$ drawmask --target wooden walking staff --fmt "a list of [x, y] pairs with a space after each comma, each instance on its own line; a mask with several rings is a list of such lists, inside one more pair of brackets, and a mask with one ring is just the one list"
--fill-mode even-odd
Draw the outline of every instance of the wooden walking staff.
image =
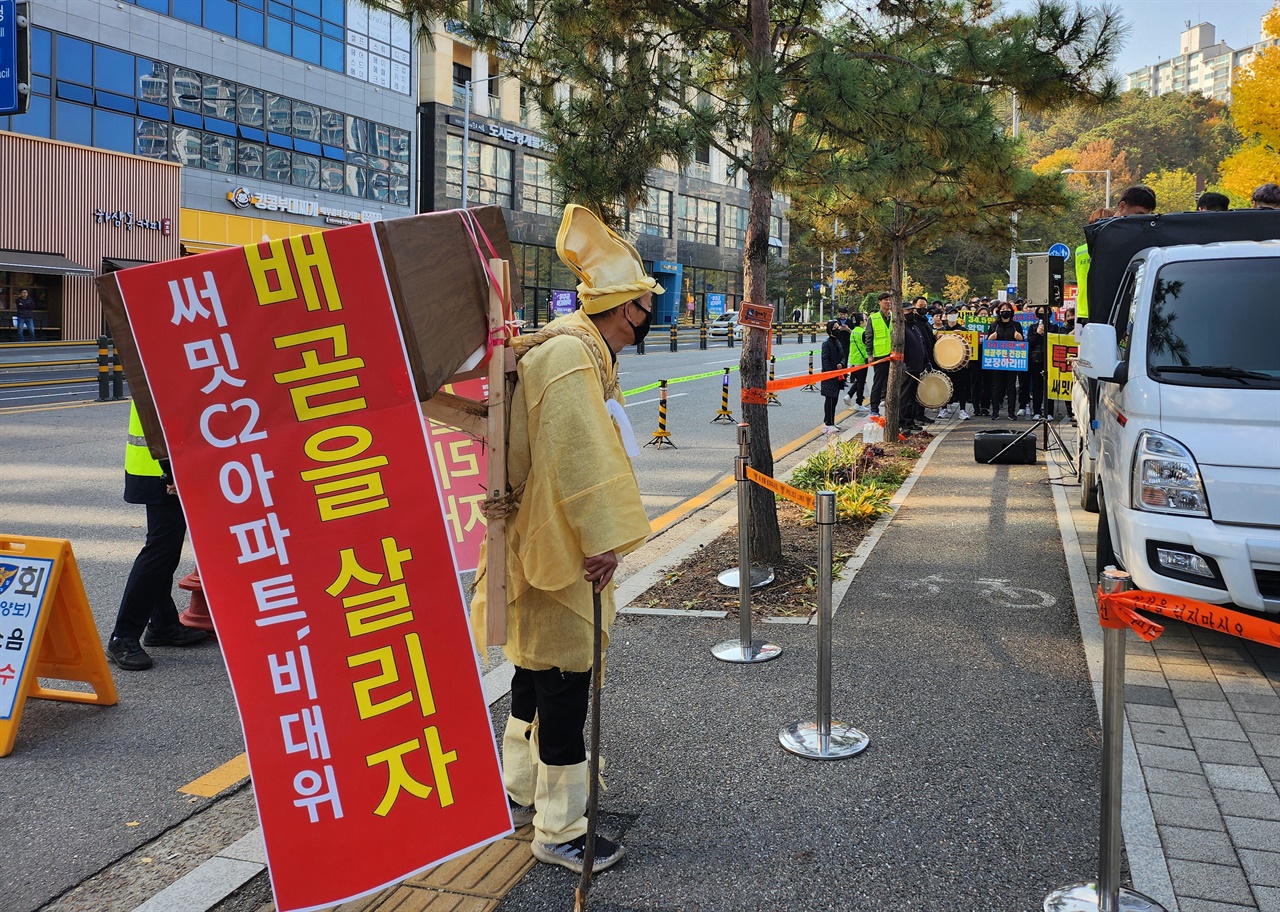
[[[487, 487], [490, 499], [495, 502], [507, 497], [506, 439], [508, 398], [507, 393], [508, 374], [514, 377], [515, 364], [514, 353], [506, 343], [506, 317], [504, 302], [509, 300], [509, 270], [507, 261], [495, 258], [489, 261], [491, 272], [497, 277], [499, 287], [490, 286], [488, 319], [491, 340], [501, 340], [501, 347], [492, 349], [488, 367], [489, 390], [487, 424], [489, 447], [487, 470]], [[506, 644], [506, 576], [505, 511], [495, 511], [487, 520], [486, 640], [489, 646]]]

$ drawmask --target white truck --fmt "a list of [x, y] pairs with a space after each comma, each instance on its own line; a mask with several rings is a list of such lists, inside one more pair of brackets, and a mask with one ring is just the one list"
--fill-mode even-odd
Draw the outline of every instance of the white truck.
[[[1129, 572], [1138, 588], [1266, 613], [1280, 613], [1280, 239], [1280, 212], [1247, 212], [1115, 219], [1089, 227], [1091, 323], [1078, 328], [1073, 405], [1079, 433], [1082, 503], [1099, 511], [1097, 555], [1098, 568], [1114, 563]], [[1206, 243], [1184, 243], [1201, 236]]]

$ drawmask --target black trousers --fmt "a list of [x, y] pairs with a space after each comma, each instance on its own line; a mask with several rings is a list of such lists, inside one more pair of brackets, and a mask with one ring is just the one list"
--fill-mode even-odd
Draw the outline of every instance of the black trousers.
[[851, 383], [851, 389], [849, 394], [858, 406], [864, 404], [866, 381], [868, 370], [864, 369], [856, 372], [850, 375]]
[[571, 766], [585, 761], [586, 753], [583, 733], [588, 713], [591, 672], [562, 672], [558, 669], [535, 671], [516, 666], [511, 685], [511, 714], [515, 718], [528, 723], [538, 719], [538, 736], [539, 756], [542, 763], [549, 766]]
[[970, 372], [966, 367], [959, 370], [947, 372], [947, 376], [951, 380], [953, 392], [949, 404], [953, 404], [961, 409], [965, 409], [967, 403], [970, 399]]
[[179, 499], [168, 495], [162, 503], [146, 505], [147, 517], [147, 532], [145, 544], [135, 560], [126, 583], [114, 630], [112, 636], [133, 639], [139, 638], [149, 623], [154, 629], [163, 630], [171, 629], [180, 623], [172, 592], [174, 577], [180, 562], [187, 527]]
[[872, 366], [873, 375], [869, 406], [874, 411], [879, 411], [886, 393], [889, 370], [891, 362], [885, 361]]
[[981, 368], [979, 359], [971, 362], [968, 369], [970, 396], [976, 411], [989, 410], [990, 402], [989, 373]]
[[908, 425], [917, 422], [918, 417], [923, 414], [923, 408], [917, 400], [916, 395], [918, 380], [910, 375], [904, 370], [902, 374], [899, 390], [899, 425]]
[[991, 410], [992, 415], [998, 415], [1003, 404], [1007, 404], [1007, 413], [1011, 418], [1015, 414], [1017, 407], [1016, 403], [1018, 384], [1018, 373], [1013, 371], [993, 371], [992, 383]]
[[834, 395], [824, 395], [824, 426], [831, 426], [835, 424], [835, 415], [839, 394]]

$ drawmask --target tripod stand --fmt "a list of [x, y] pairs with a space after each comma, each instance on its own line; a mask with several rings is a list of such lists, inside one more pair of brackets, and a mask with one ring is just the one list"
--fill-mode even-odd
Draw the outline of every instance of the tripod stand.
[[1070, 474], [1078, 477], [1079, 473], [1072, 454], [1060, 435], [1058, 430], [1049, 416], [1048, 351], [1049, 315], [1040, 317], [1039, 329], [1045, 337], [1045, 356], [1040, 370], [1041, 378], [1041, 394], [1036, 404], [1040, 417], [1014, 438], [987, 462], [991, 465], [1022, 440], [1040, 430], [1042, 435], [1041, 449], [1047, 454], [1050, 450], [1050, 436], [1055, 442], [1055, 448], [1061, 452], [1066, 459]]

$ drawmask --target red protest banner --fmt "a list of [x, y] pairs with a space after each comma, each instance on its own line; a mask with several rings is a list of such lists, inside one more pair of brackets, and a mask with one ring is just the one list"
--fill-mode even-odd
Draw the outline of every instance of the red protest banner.
[[[480, 547], [485, 538], [487, 525], [480, 506], [485, 497], [488, 459], [484, 441], [439, 421], [428, 419], [429, 430], [444, 513], [453, 542], [457, 572], [472, 571], [478, 567]], [[488, 395], [488, 383], [484, 377], [445, 386], [446, 391], [473, 401], [484, 401]]]
[[439, 493], [432, 481], [432, 459], [373, 227], [360, 225], [140, 268], [119, 275], [120, 290], [164, 432], [202, 578], [240, 711], [277, 905], [284, 912], [338, 905], [511, 831], [510, 819]]

